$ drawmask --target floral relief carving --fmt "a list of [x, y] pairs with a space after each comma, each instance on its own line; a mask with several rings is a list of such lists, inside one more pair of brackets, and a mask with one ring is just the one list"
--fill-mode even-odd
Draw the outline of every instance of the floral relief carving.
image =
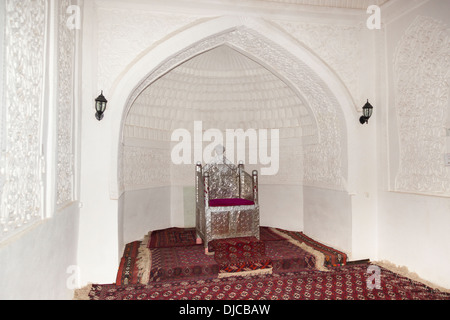
[[304, 44], [328, 64], [331, 69], [333, 69], [347, 87], [352, 96], [355, 101], [363, 101], [367, 98], [361, 95], [361, 89], [359, 83], [359, 76], [361, 72], [362, 51], [360, 38], [361, 31], [366, 26], [356, 25], [333, 25], [314, 23], [276, 21], [276, 24], [297, 40]]
[[179, 14], [174, 14], [154, 13], [146, 11], [131, 9], [124, 10], [112, 7], [100, 7], [98, 10], [98, 32], [99, 50], [98, 54], [100, 58], [98, 65], [98, 81], [99, 87], [106, 91], [113, 86], [114, 81], [127, 66], [134, 59], [146, 49], [169, 34], [197, 19], [198, 17]]
[[166, 186], [170, 184], [170, 157], [170, 151], [163, 149], [157, 149], [145, 147], [129, 146], [123, 146], [123, 152], [124, 156], [123, 161], [123, 168], [124, 186], [125, 190], [130, 190], [142, 187]]
[[398, 120], [398, 130], [400, 146], [399, 155], [400, 164], [399, 171], [396, 177], [395, 186], [397, 191], [450, 196], [450, 168], [444, 165], [443, 156], [446, 152], [446, 139], [445, 126], [448, 116], [448, 103], [450, 96], [450, 83], [449, 79], [450, 61], [450, 28], [444, 23], [428, 17], [419, 16], [406, 31], [398, 45], [394, 61], [395, 103]]
[[74, 137], [74, 98], [75, 56], [75, 44], [76, 30], [72, 30], [66, 26], [67, 17], [66, 12], [67, 8], [72, 4], [72, 0], [61, 0], [59, 3], [58, 17], [59, 21], [58, 28], [58, 65], [57, 128], [57, 186], [56, 202], [59, 207], [63, 206], [73, 200], [74, 170], [74, 147], [73, 143]]
[[18, 231], [23, 227], [41, 219], [43, 212], [43, 180], [44, 162], [41, 149], [43, 99], [44, 60], [46, 5], [46, 0], [31, 0], [27, 1], [7, 0], [5, 7], [5, 102], [6, 114], [5, 136], [6, 150], [3, 156], [2, 171], [5, 183], [1, 195], [0, 226], [0, 240]]

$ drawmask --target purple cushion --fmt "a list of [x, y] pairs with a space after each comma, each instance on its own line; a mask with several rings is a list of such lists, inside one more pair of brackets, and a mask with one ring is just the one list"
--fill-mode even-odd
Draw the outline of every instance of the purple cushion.
[[210, 207], [214, 207], [231, 206], [237, 206], [252, 205], [256, 204], [254, 202], [249, 200], [237, 198], [233, 198], [229, 199], [214, 199], [209, 202]]

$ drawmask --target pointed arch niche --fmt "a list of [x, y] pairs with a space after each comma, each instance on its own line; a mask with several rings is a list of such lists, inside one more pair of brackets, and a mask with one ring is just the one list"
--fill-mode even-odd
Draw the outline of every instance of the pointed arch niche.
[[[266, 129], [270, 138], [271, 129], [279, 130], [280, 144], [278, 174], [271, 176], [261, 176], [261, 224], [300, 230], [306, 229], [305, 222], [310, 221], [312, 226], [328, 212], [321, 212], [321, 218], [313, 213], [323, 202], [320, 192], [330, 192], [333, 198], [341, 192], [346, 198], [337, 200], [343, 207], [338, 214], [326, 218], [330, 229], [334, 228], [345, 250], [351, 243], [351, 205], [346, 192], [349, 182], [348, 137], [356, 118], [356, 110], [347, 91], [330, 69], [306, 49], [272, 26], [262, 21], [227, 17], [204, 22], [183, 31], [144, 54], [126, 73], [115, 89], [111, 102], [114, 120], [113, 133], [119, 143], [113, 149], [111, 197], [119, 200], [119, 217], [124, 243], [140, 238], [150, 230], [168, 227], [191, 227], [194, 222], [194, 159], [191, 165], [175, 165], [171, 160], [171, 151], [176, 142], [170, 141], [173, 130], [182, 128], [194, 134], [194, 121], [202, 121], [202, 129], [244, 129]], [[339, 220], [338, 229], [333, 220]], [[256, 165], [257, 170], [265, 165]], [[335, 198], [331, 207], [336, 207]]]

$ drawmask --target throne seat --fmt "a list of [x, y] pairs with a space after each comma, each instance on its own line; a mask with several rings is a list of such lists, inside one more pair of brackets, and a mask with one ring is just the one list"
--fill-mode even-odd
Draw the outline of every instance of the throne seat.
[[250, 200], [238, 198], [229, 198], [225, 199], [213, 199], [209, 201], [209, 206], [212, 207], [220, 207], [247, 206], [251, 206], [255, 205], [255, 202]]

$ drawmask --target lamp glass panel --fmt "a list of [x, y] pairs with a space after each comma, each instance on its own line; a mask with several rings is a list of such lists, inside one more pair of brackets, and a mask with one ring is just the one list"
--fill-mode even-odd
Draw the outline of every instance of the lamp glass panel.
[[96, 104], [96, 111], [100, 112], [104, 112], [106, 108], [106, 103], [101, 101], [97, 101]]
[[363, 109], [363, 113], [364, 117], [369, 118], [372, 116], [373, 108], [369, 106], [365, 106]]

